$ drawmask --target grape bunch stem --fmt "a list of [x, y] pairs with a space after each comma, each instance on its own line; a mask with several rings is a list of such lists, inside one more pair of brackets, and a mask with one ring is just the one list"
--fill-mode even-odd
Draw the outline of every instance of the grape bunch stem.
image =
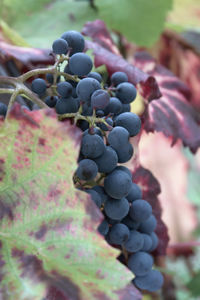
[[73, 80], [77, 82], [80, 80], [77, 76], [73, 76], [69, 74], [62, 72], [59, 71], [59, 65], [65, 61], [66, 61], [70, 60], [68, 56], [63, 56], [63, 55], [56, 59], [54, 66], [46, 68], [40, 68], [29, 71], [17, 77], [1, 76], [0, 77], [0, 84], [5, 84], [13, 87], [11, 88], [0, 88], [0, 94], [11, 94], [5, 119], [6, 122], [8, 118], [8, 116], [15, 101], [17, 96], [20, 95], [24, 96], [26, 98], [36, 104], [41, 108], [48, 108], [48, 106], [33, 92], [25, 85], [25, 82], [30, 78], [35, 76], [47, 74], [51, 74], [55, 75], [54, 79], [56, 82], [57, 76], [62, 76], [69, 80]]

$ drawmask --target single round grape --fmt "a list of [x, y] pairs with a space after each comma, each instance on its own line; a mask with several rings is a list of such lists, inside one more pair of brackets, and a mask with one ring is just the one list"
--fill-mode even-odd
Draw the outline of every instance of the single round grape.
[[126, 198], [117, 199], [109, 198], [106, 202], [104, 206], [104, 210], [106, 215], [107, 216], [112, 219], [115, 220], [120, 220], [124, 218], [128, 213], [129, 209], [129, 204]]
[[103, 154], [94, 160], [96, 163], [98, 167], [98, 172], [103, 173], [109, 173], [114, 170], [117, 165], [118, 161], [118, 159], [117, 154], [115, 150], [109, 146], [106, 146], [106, 148]]
[[122, 103], [126, 104], [130, 103], [135, 100], [137, 92], [137, 91], [133, 84], [126, 82], [122, 82], [124, 83], [121, 83], [117, 86], [116, 97], [120, 99]]
[[104, 219], [100, 225], [99, 225], [97, 229], [98, 229], [99, 233], [104, 236], [106, 236], [108, 234], [109, 228], [109, 223], [105, 220]]
[[152, 239], [150, 236], [150, 235], [143, 233], [142, 233], [144, 240], [144, 244], [142, 249], [140, 250], [145, 251], [150, 251], [151, 248], [153, 244]]
[[109, 198], [109, 197], [105, 192], [104, 188], [101, 186], [98, 185], [91, 188], [100, 194], [102, 200], [102, 204], [104, 204]]
[[120, 166], [118, 166], [114, 169], [117, 170], [123, 171], [128, 174], [132, 182], [132, 173], [131, 172], [127, 167], [119, 165]]
[[105, 145], [104, 142], [100, 136], [96, 134], [87, 134], [83, 136], [82, 141], [81, 148], [81, 152], [85, 157], [92, 158], [96, 158], [100, 156], [104, 153], [105, 149]]
[[72, 72], [76, 75], [80, 76], [84, 76], [88, 74], [91, 70], [93, 66], [92, 60], [91, 59], [87, 54], [83, 53], [76, 53], [72, 55], [69, 60], [69, 67]]
[[1, 102], [0, 103], [0, 116], [4, 116], [5, 118], [7, 111], [7, 105]]
[[147, 220], [150, 216], [152, 213], [152, 208], [150, 204], [147, 201], [143, 200], [138, 200], [140, 199], [133, 201], [130, 208], [129, 215], [134, 221], [139, 222], [143, 222]]
[[159, 242], [157, 234], [154, 232], [153, 231], [150, 235], [150, 236], [152, 240], [152, 246], [149, 251], [150, 252], [154, 251], [157, 247]]
[[118, 162], [120, 163], [124, 163], [130, 160], [133, 155], [134, 151], [132, 144], [128, 143], [126, 144], [120, 145], [118, 146], [122, 146], [117, 149], [116, 150], [118, 158]]
[[56, 104], [58, 100], [58, 97], [56, 96], [47, 96], [44, 101], [45, 101], [45, 102], [48, 106], [52, 108], [55, 107]]
[[132, 202], [138, 199], [142, 199], [142, 192], [140, 188], [137, 184], [133, 183], [132, 182], [132, 186], [131, 189], [129, 193], [126, 197], [129, 202]]
[[129, 133], [125, 128], [118, 126], [117, 126], [112, 129], [113, 130], [109, 133], [108, 137], [108, 141], [111, 147], [113, 147], [116, 151], [121, 148], [122, 145], [127, 144], [128, 144], [129, 138]]
[[115, 86], [119, 85], [119, 84], [124, 82], [128, 82], [128, 75], [127, 77], [126, 73], [122, 72], [116, 72], [112, 74], [111, 79], [111, 83]]
[[77, 53], [78, 52], [82, 52], [84, 49], [85, 43], [84, 38], [79, 32], [71, 30], [72, 31], [68, 31], [62, 34], [61, 38], [62, 38], [67, 41], [68, 44], [71, 49], [71, 54]]
[[108, 105], [110, 98], [109, 94], [105, 91], [101, 89], [95, 91], [94, 92], [91, 96], [91, 106], [96, 109], [103, 109]]
[[121, 101], [117, 98], [115, 97], [111, 97], [109, 102], [107, 106], [104, 109], [105, 115], [110, 114], [108, 113], [116, 114], [120, 113], [122, 109], [122, 105]]
[[153, 265], [153, 259], [151, 255], [145, 252], [141, 251], [131, 255], [128, 260], [128, 266], [131, 271], [137, 276], [143, 276], [147, 274], [151, 269]]
[[121, 245], [128, 239], [130, 232], [127, 226], [121, 223], [119, 223], [112, 226], [109, 232], [109, 238], [110, 242], [117, 245]]
[[133, 282], [136, 286], [137, 287], [143, 290], [146, 290], [152, 292], [158, 291], [162, 286], [164, 281], [163, 275], [158, 271], [156, 270], [150, 270], [146, 275], [142, 276], [136, 276], [136, 277], [133, 281]]
[[62, 54], [67, 54], [68, 48], [69, 50], [69, 46], [67, 42], [67, 41], [61, 38], [59, 38], [55, 40], [52, 45], [53, 53], [61, 55]]
[[98, 172], [98, 168], [95, 162], [89, 159], [84, 159], [80, 161], [77, 169], [76, 172], [77, 177], [81, 179], [86, 181], [91, 180], [95, 178]]
[[104, 188], [107, 194], [111, 197], [116, 199], [120, 199], [128, 194], [131, 188], [132, 183], [131, 179], [129, 175], [122, 171], [117, 170], [115, 170], [105, 177], [104, 184]]
[[32, 91], [39, 95], [43, 94], [44, 93], [45, 93], [47, 87], [46, 84], [45, 80], [44, 80], [40, 78], [36, 78], [38, 79], [34, 79], [32, 82], [31, 87]]
[[57, 91], [60, 95], [61, 97], [66, 98], [70, 97], [72, 94], [72, 85], [70, 83], [66, 82], [61, 82], [57, 84]]
[[57, 114], [76, 113], [77, 112], [79, 107], [78, 108], [78, 103], [75, 98], [71, 97], [69, 98], [60, 98], [57, 102], [55, 107]]
[[101, 208], [102, 202], [102, 200], [100, 196], [95, 190], [91, 189], [87, 189], [84, 191], [91, 195], [91, 198], [96, 205], [100, 208]]
[[131, 136], [135, 136], [140, 132], [141, 126], [141, 121], [138, 115], [135, 114], [131, 112], [124, 112], [126, 113], [122, 113], [116, 117], [115, 122], [116, 126], [120, 126], [126, 128]]
[[80, 96], [81, 101], [85, 102], [89, 102], [87, 103], [90, 104], [90, 98], [92, 94], [95, 90], [101, 89], [101, 85], [100, 85], [99, 81], [93, 78], [85, 78], [81, 80], [80, 80], [76, 88], [76, 92], [78, 96], [79, 98]]
[[100, 74], [96, 72], [91, 72], [86, 76], [92, 78], [93, 78], [97, 80], [101, 83], [102, 82], [102, 78]]
[[152, 214], [151, 214], [148, 219], [144, 220], [146, 221], [141, 222], [140, 226], [140, 230], [141, 232], [149, 234], [154, 231], [157, 225], [157, 221], [154, 215]]
[[131, 230], [130, 233], [128, 240], [123, 244], [125, 245], [123, 245], [125, 249], [129, 252], [133, 253], [141, 250], [144, 244], [144, 239], [141, 233], [136, 230]]

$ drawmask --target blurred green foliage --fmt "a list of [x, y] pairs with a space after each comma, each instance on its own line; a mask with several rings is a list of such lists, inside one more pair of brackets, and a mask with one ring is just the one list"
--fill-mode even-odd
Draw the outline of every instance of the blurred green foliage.
[[52, 40], [58, 37], [63, 32], [70, 29], [80, 30], [85, 22], [94, 20], [99, 18], [105, 21], [109, 27], [125, 35], [127, 39], [141, 46], [150, 46], [156, 41], [163, 29], [167, 13], [172, 7], [172, 0], [158, 0], [154, 1], [144, 0], [96, 0], [97, 11], [92, 8], [87, 0], [58, 0], [54, 1], [46, 0], [4, 0], [1, 9], [1, 17], [13, 28], [18, 32], [32, 45], [36, 47], [49, 47]]

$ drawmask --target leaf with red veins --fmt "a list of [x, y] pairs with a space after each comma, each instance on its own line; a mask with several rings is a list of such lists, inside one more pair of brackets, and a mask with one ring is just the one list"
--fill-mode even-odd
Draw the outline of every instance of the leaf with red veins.
[[161, 218], [162, 212], [159, 200], [158, 199], [158, 195], [161, 192], [159, 183], [152, 173], [148, 170], [140, 165], [133, 173], [133, 181], [141, 187], [143, 195], [143, 198], [151, 204], [153, 210], [153, 214], [154, 214], [157, 220], [157, 226], [155, 231], [158, 236], [159, 240], [159, 243], [157, 248], [154, 252], [155, 255], [166, 255], [166, 251], [167, 247], [169, 241], [168, 230], [165, 224], [162, 220]]
[[92, 22], [87, 22], [84, 26], [82, 30], [82, 33], [83, 35], [91, 37], [93, 41], [100, 45], [104, 48], [117, 55], [120, 55], [120, 51], [119, 50], [112, 39], [110, 33], [105, 24], [102, 20], [96, 20]]
[[200, 118], [198, 112], [194, 109], [189, 101], [190, 91], [185, 84], [164, 67], [157, 64], [155, 60], [149, 55], [143, 52], [137, 52], [133, 60], [133, 64], [144, 70], [150, 75], [155, 77], [159, 85], [162, 94], [162, 98], [149, 102], [143, 115], [144, 129], [148, 132], [152, 132], [156, 131], [163, 132], [168, 137], [172, 137], [172, 146], [179, 138], [183, 143], [183, 145], [189, 147], [192, 152], [196, 152], [200, 144], [200, 125], [199, 127]]
[[80, 148], [81, 131], [68, 121], [58, 122], [54, 110], [21, 111], [20, 105], [16, 104], [8, 120], [7, 127], [0, 119], [0, 213], [0, 294], [2, 299], [11, 300], [15, 299], [20, 300], [62, 299], [67, 300], [103, 299], [112, 300], [134, 300], [141, 299], [141, 294], [134, 288], [125, 290], [134, 276], [126, 267], [116, 260], [119, 255], [119, 251], [109, 246], [105, 240], [96, 230], [103, 216], [88, 194], [75, 189], [72, 178], [77, 166], [77, 160]]

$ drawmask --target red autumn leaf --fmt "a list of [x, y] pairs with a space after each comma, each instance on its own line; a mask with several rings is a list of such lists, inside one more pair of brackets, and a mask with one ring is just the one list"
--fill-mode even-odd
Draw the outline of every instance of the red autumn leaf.
[[200, 144], [200, 128], [199, 124], [200, 120], [199, 115], [188, 100], [190, 96], [190, 92], [186, 85], [167, 69], [159, 64], [149, 55], [145, 52], [140, 51], [136, 53], [132, 63], [144, 70], [148, 68], [147, 74], [155, 77], [159, 85], [162, 94], [162, 98], [149, 102], [143, 115], [144, 128], [147, 132], [151, 132], [155, 131], [162, 132], [168, 137], [172, 137], [172, 145], [175, 144], [178, 139], [182, 140], [184, 146], [188, 146], [192, 152], [196, 152]]

